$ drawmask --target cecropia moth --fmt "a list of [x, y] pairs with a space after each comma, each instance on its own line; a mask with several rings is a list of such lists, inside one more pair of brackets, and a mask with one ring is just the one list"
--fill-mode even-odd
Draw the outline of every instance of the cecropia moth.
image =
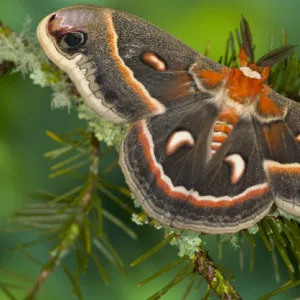
[[99, 115], [113, 122], [132, 123], [122, 144], [120, 154], [120, 163], [128, 184], [146, 213], [163, 224], [206, 233], [231, 233], [244, 229], [254, 224], [267, 215], [273, 205], [295, 216], [300, 216], [300, 104], [278, 94], [265, 84], [271, 66], [289, 55], [294, 47], [285, 46], [268, 53], [255, 63], [251, 33], [247, 21], [242, 17], [241, 30], [243, 45], [239, 53], [240, 68], [229, 68], [213, 61], [195, 51], [162, 30], [139, 18], [126, 13], [91, 5], [74, 5], [54, 12], [42, 20], [37, 30], [39, 42], [52, 62], [67, 73], [87, 104]]

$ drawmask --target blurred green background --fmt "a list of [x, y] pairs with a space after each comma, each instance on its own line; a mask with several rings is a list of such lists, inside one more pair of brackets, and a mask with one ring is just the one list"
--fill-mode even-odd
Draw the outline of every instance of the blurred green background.
[[[275, 38], [274, 46], [279, 46], [281, 39], [281, 27], [288, 32], [290, 44], [300, 44], [299, 23], [300, 0], [253, 0], [249, 1], [207, 0], [92, 0], [0, 0], [0, 19], [13, 30], [20, 31], [27, 16], [32, 18], [31, 30], [34, 32], [36, 25], [46, 15], [62, 7], [77, 3], [92, 3], [114, 8], [135, 14], [151, 22], [172, 34], [200, 52], [204, 51], [206, 42], [210, 40], [211, 45], [210, 58], [217, 60], [224, 51], [228, 32], [238, 26], [242, 14], [249, 20], [252, 29], [258, 57], [268, 50], [269, 40], [269, 29], [273, 28]], [[58, 192], [65, 190], [70, 182], [59, 179], [51, 181], [47, 179], [50, 163], [42, 154], [56, 146], [45, 135], [46, 129], [59, 133], [68, 132], [81, 124], [76, 117], [76, 113], [69, 113], [65, 110], [53, 111], [50, 106], [51, 91], [33, 85], [29, 79], [15, 73], [0, 79], [0, 177], [1, 187], [0, 216], [4, 217], [21, 208], [28, 199], [25, 193], [42, 188]], [[108, 264], [111, 280], [109, 287], [104, 285], [95, 268], [90, 267], [86, 276], [81, 279], [81, 288], [86, 299], [144, 300], [164, 286], [171, 278], [170, 273], [144, 287], [138, 288], [136, 284], [176, 258], [176, 248], [169, 246], [148, 260], [134, 268], [129, 268], [129, 263], [158, 242], [161, 238], [161, 233], [147, 227], [139, 228], [127, 218], [126, 223], [139, 233], [139, 240], [134, 242], [113, 226], [106, 226], [112, 242], [123, 258], [126, 264], [126, 278], [123, 277]], [[229, 245], [225, 247], [222, 262], [236, 277], [235, 286], [244, 299], [255, 299], [280, 286], [275, 282], [271, 256], [259, 242], [255, 250], [255, 272], [249, 273], [247, 242], [245, 248], [245, 262], [244, 271], [239, 268], [239, 252]], [[32, 278], [38, 274], [39, 268], [21, 254], [17, 255], [6, 250], [11, 246], [31, 239], [35, 236], [29, 233], [23, 234], [0, 234], [0, 266]], [[62, 271], [58, 270], [50, 277], [37, 299], [72, 299], [72, 288]], [[163, 299], [180, 299], [185, 289], [186, 281], [169, 292]], [[207, 247], [218, 263], [216, 237], [207, 237]], [[38, 259], [47, 262], [47, 246], [34, 248], [32, 252]], [[284, 294], [273, 299], [294, 299], [300, 295], [300, 289], [296, 288]], [[281, 284], [287, 279], [287, 272], [279, 258], [279, 267], [281, 271]], [[122, 175], [118, 169], [115, 174], [117, 182], [123, 182]], [[192, 292], [189, 299], [201, 299], [200, 293]], [[120, 213], [119, 208], [112, 208], [116, 214]], [[22, 300], [23, 291], [16, 294]], [[67, 257], [68, 264], [72, 264], [72, 258]], [[0, 294], [0, 299], [6, 299], [4, 295]]]

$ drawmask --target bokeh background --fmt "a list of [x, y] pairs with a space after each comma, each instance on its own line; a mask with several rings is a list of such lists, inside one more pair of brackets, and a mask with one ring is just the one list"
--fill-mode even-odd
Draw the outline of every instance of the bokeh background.
[[[172, 34], [200, 52], [204, 51], [206, 43], [209, 39], [211, 45], [210, 58], [217, 60], [224, 51], [228, 32], [238, 26], [241, 14], [247, 18], [252, 28], [257, 56], [264, 54], [268, 49], [270, 28], [274, 28], [274, 46], [279, 46], [281, 39], [281, 29], [284, 28], [288, 33], [290, 44], [300, 44], [300, 20], [299, 16], [300, 0], [253, 0], [249, 1], [227, 0], [78, 0], [0, 0], [0, 19], [13, 30], [20, 31], [27, 16], [32, 18], [31, 29], [33, 33], [39, 21], [46, 15], [59, 8], [76, 3], [93, 3], [129, 12], [137, 15], [151, 22]], [[50, 108], [51, 91], [33, 85], [29, 79], [18, 74], [13, 74], [0, 79], [0, 214], [2, 218], [10, 215], [29, 200], [25, 193], [42, 188], [58, 192], [64, 190], [69, 183], [61, 179], [50, 181], [48, 177], [50, 162], [43, 157], [43, 153], [56, 146], [44, 135], [47, 129], [59, 133], [63, 133], [83, 125], [76, 119], [76, 113], [70, 113], [66, 110], [54, 111]], [[85, 299], [140, 300], [145, 299], [164, 286], [171, 278], [170, 273], [144, 287], [138, 288], [136, 284], [176, 258], [176, 248], [169, 246], [155, 255], [149, 260], [134, 268], [129, 268], [129, 263], [160, 241], [162, 233], [146, 226], [139, 228], [127, 218], [126, 222], [139, 234], [139, 241], [133, 241], [113, 226], [106, 226], [113, 244], [123, 257], [126, 266], [124, 278], [108, 264], [111, 281], [108, 287], [104, 285], [95, 268], [91, 266], [87, 274], [80, 282]], [[246, 242], [245, 249], [245, 265], [242, 271], [239, 265], [239, 252], [229, 245], [225, 247], [222, 262], [236, 277], [235, 286], [244, 299], [256, 299], [279, 286], [275, 281], [271, 257], [262, 244], [258, 243], [255, 250], [255, 270], [251, 274], [249, 270], [249, 257]], [[28, 233], [0, 233], [0, 267], [12, 270], [29, 278], [33, 278], [39, 273], [39, 268], [21, 254], [17, 255], [7, 249], [15, 244], [31, 240], [35, 235]], [[72, 299], [72, 288], [62, 271], [58, 270], [48, 280], [37, 299]], [[185, 289], [186, 281], [169, 292], [163, 299], [180, 299]], [[207, 237], [207, 248], [218, 263], [216, 237]], [[47, 246], [34, 248], [32, 252], [35, 257], [45, 262], [48, 255]], [[295, 288], [273, 299], [294, 299], [300, 296], [300, 288]], [[279, 258], [279, 266], [282, 284], [288, 278], [285, 268]], [[116, 170], [114, 176], [119, 183], [124, 181], [121, 172]], [[200, 299], [202, 295], [192, 292], [189, 299]], [[18, 299], [22, 299], [23, 291], [16, 293]], [[117, 208], [112, 208], [116, 214], [121, 213]], [[5, 275], [0, 273], [1, 278], [5, 281]], [[0, 294], [0, 299], [6, 299], [4, 295]], [[67, 262], [71, 264], [71, 258], [67, 258]], [[298, 48], [295, 53], [300, 54]]]

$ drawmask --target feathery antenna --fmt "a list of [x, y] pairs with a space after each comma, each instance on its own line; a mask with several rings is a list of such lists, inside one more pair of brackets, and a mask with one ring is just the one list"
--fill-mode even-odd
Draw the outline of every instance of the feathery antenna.
[[246, 19], [242, 16], [242, 18], [240, 24], [240, 28], [243, 44], [245, 50], [247, 55], [250, 60], [251, 63], [254, 63], [254, 50], [252, 40], [252, 35], [249, 24]]
[[257, 66], [268, 67], [272, 66], [288, 57], [293, 51], [296, 46], [292, 45], [285, 45], [278, 48], [274, 49], [270, 51], [259, 59], [256, 64]]

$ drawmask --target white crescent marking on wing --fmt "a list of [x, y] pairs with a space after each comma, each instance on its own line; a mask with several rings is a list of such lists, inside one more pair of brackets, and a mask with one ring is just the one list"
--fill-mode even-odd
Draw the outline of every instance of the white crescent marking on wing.
[[166, 149], [166, 154], [167, 156], [171, 155], [176, 152], [179, 148], [185, 145], [193, 146], [194, 144], [194, 139], [189, 131], [179, 131], [174, 133], [173, 133], [169, 139]]
[[245, 171], [245, 162], [243, 158], [238, 154], [232, 154], [225, 158], [225, 161], [229, 163], [230, 164], [232, 168], [231, 173], [231, 183], [234, 184], [238, 183]]

